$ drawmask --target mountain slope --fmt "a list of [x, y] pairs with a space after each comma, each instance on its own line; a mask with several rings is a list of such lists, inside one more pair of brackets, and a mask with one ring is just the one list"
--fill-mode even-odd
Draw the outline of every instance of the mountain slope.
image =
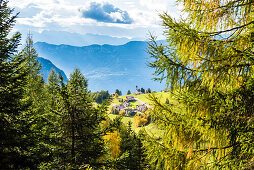
[[41, 70], [42, 75], [45, 82], [47, 82], [48, 76], [50, 73], [51, 69], [55, 69], [56, 73], [60, 74], [59, 73], [64, 77], [64, 82], [67, 82], [67, 77], [64, 72], [65, 71], [63, 71], [55, 66], [51, 61], [40, 57], [37, 57], [37, 59], [40, 63], [42, 67]]
[[146, 63], [148, 62], [148, 56], [146, 52], [147, 48], [147, 43], [142, 41], [134, 41], [121, 45], [117, 46], [109, 45], [94, 45], [79, 47], [72, 46], [66, 45], [57, 45], [49, 44], [42, 42], [38, 42], [34, 44], [34, 46], [40, 56], [49, 60], [56, 64], [56, 66], [64, 70], [68, 75], [77, 67], [81, 69], [81, 70], [89, 80], [89, 89], [95, 91], [104, 89], [113, 92], [117, 89], [122, 90], [124, 95], [128, 89], [134, 92], [136, 84], [137, 85], [146, 89], [150, 88], [153, 90], [159, 91], [163, 89], [163, 87], [160, 83], [152, 81], [153, 75], [152, 77], [153, 70], [147, 67]]

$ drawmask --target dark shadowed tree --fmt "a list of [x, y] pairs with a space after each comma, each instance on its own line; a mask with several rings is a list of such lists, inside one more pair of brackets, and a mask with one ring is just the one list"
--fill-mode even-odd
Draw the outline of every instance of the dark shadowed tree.
[[149, 87], [147, 90], [147, 93], [151, 93], [151, 89]]
[[131, 91], [129, 89], [127, 92], [127, 95], [130, 95], [131, 93]]
[[120, 97], [122, 94], [122, 92], [120, 90], [116, 89], [115, 93], [117, 93]]
[[32, 119], [24, 113], [28, 111], [30, 104], [24, 97], [25, 93], [25, 87], [27, 84], [28, 77], [31, 69], [27, 65], [28, 63], [23, 55], [18, 55], [16, 50], [19, 44], [21, 36], [18, 32], [12, 36], [8, 36], [15, 21], [16, 15], [12, 15], [13, 9], [8, 8], [6, 0], [0, 0], [0, 144], [0, 165], [1, 169], [18, 169], [27, 168], [34, 169], [37, 167], [38, 161], [33, 154], [33, 151], [36, 147], [36, 140], [33, 136], [33, 132], [31, 128], [33, 124]]
[[145, 89], [143, 88], [142, 87], [140, 91], [143, 93], [145, 93]]

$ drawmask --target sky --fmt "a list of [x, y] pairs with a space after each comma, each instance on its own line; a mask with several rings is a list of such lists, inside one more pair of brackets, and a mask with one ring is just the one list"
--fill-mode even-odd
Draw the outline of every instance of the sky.
[[[180, 6], [176, 6], [175, 0], [9, 0], [9, 6], [15, 9], [15, 11], [20, 13], [13, 31], [19, 31], [22, 33], [32, 32], [34, 34], [40, 34], [42, 35], [37, 37], [36, 41], [42, 41], [51, 40], [60, 44], [62, 40], [60, 35], [66, 33], [70, 33], [70, 35], [84, 35], [88, 34], [101, 35], [117, 38], [124, 38], [128, 40], [147, 40], [148, 38], [149, 32], [159, 37], [159, 39], [163, 39], [162, 34], [163, 30], [161, 25], [162, 23], [158, 15], [163, 12], [166, 12], [175, 18], [179, 17]], [[47, 39], [43, 38], [46, 32], [52, 32], [51, 36], [47, 36]], [[74, 41], [68, 41], [70, 45], [75, 45], [76, 38]], [[57, 38], [53, 36], [59, 34]], [[58, 43], [55, 39], [59, 39]]]

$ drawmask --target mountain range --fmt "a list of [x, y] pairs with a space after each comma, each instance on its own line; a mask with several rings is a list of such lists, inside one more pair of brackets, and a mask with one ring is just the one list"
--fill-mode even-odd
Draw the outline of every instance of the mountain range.
[[[57, 45], [64, 44], [76, 46], [82, 47], [80, 46], [86, 46], [94, 44], [102, 45], [105, 44], [117, 45], [121, 45], [133, 40], [133, 39], [128, 38], [124, 37], [115, 37], [104, 35], [94, 34], [88, 33], [82, 34], [74, 33], [63, 31], [46, 31], [38, 32], [34, 31], [28, 32], [25, 30], [21, 30], [22, 35], [26, 35], [29, 33], [33, 35], [33, 38], [34, 42], [40, 41], [41, 42], [46, 42], [48, 43]], [[21, 40], [21, 44], [25, 44], [26, 37]], [[140, 38], [138, 39], [137, 37], [138, 41]]]
[[62, 70], [57, 67], [49, 60], [39, 57], [37, 57], [37, 59], [40, 63], [42, 67], [41, 66], [41, 70], [40, 72], [42, 75], [44, 80], [47, 82], [48, 76], [50, 73], [52, 68], [53, 69], [57, 72], [56, 73], [60, 74], [59, 73], [65, 78], [63, 79], [65, 83], [66, 81], [67, 83], [67, 77], [63, 70]]
[[165, 88], [164, 84], [159, 83], [152, 80], [154, 71], [146, 65], [149, 61], [147, 51], [148, 46], [146, 42], [142, 41], [132, 41], [122, 45], [92, 45], [80, 47], [67, 45], [58, 45], [50, 44], [43, 42], [38, 42], [34, 44], [34, 48], [35, 47], [39, 56], [48, 60], [49, 60], [57, 66], [55, 67], [61, 68], [68, 76], [75, 68], [79, 68], [88, 80], [89, 87], [92, 91], [107, 90], [112, 93], [117, 89], [121, 90], [125, 94], [129, 89], [133, 92], [135, 92], [136, 85], [140, 88], [142, 87], [146, 89], [149, 88], [156, 91], [160, 91]]

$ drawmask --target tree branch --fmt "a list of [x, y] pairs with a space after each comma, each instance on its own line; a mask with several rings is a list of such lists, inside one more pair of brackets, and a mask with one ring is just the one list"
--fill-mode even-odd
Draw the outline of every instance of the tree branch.
[[222, 31], [214, 32], [209, 32], [211, 33], [205, 32], [199, 32], [202, 33], [209, 34], [218, 35], [222, 33], [228, 32], [231, 31], [245, 27], [251, 24], [254, 24], [254, 21], [252, 21], [248, 23], [244, 25], [243, 25], [230, 29]]
[[204, 149], [199, 149], [192, 151], [195, 152], [204, 152], [205, 150], [205, 152], [209, 150], [214, 150], [221, 149], [225, 149], [230, 148], [234, 146], [239, 145], [239, 143], [236, 144], [227, 146], [219, 148], [219, 147], [208, 148]]

